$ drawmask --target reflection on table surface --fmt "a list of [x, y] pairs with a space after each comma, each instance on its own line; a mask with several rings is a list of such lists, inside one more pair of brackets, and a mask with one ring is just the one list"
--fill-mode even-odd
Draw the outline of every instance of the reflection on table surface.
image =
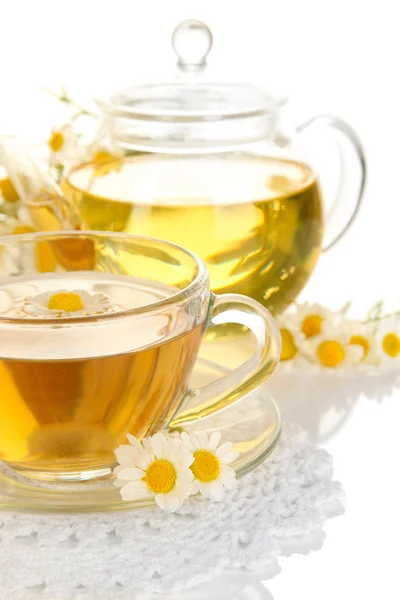
[[[265, 389], [276, 401], [280, 410], [283, 422], [288, 421], [298, 424], [307, 431], [311, 441], [319, 445], [324, 445], [339, 433], [351, 416], [361, 398], [365, 397], [374, 402], [383, 402], [392, 396], [396, 389], [400, 389], [400, 370], [392, 369], [389, 374], [385, 373], [380, 376], [367, 376], [361, 373], [354, 376], [339, 377], [321, 372], [308, 373], [301, 369], [284, 370], [285, 364], [280, 364], [264, 385]], [[251, 332], [229, 337], [218, 334], [220, 328], [213, 328], [211, 335], [206, 336], [200, 350], [200, 356], [229, 369], [235, 368], [249, 358], [256, 349], [255, 341]]]
[[[400, 389], [388, 387], [382, 390], [378, 385], [368, 385], [361, 394], [344, 394], [332, 387], [329, 393], [310, 396], [293, 383], [292, 397], [278, 394], [280, 382], [274, 374], [265, 386], [275, 397], [285, 419], [301, 423], [315, 442], [324, 446], [333, 455], [334, 475], [343, 485], [347, 500], [346, 512], [340, 518], [330, 520], [325, 524], [326, 538], [322, 549], [307, 556], [294, 555], [282, 561], [282, 573], [266, 583], [275, 600], [291, 600], [297, 598], [304, 600], [355, 600], [375, 600], [379, 597], [388, 600], [399, 600], [400, 586], [398, 575], [398, 541], [400, 537], [400, 488], [398, 481], [400, 402]], [[229, 355], [227, 343], [212, 346], [207, 341], [202, 350], [211, 360], [229, 357], [232, 367], [241, 360], [248, 358], [249, 346], [244, 345]]]

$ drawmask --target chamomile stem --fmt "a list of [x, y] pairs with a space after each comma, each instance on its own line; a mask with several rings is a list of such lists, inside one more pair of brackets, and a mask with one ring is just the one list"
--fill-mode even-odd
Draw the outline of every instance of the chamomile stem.
[[76, 108], [80, 112], [72, 118], [77, 118], [78, 116], [85, 115], [91, 116], [97, 119], [98, 115], [90, 111], [69, 97], [69, 96], [64, 89], [61, 94], [45, 88], [42, 88], [45, 92], [57, 98], [61, 102], [68, 104]]
[[351, 301], [349, 301], [340, 309], [339, 313], [344, 316], [347, 314], [351, 306]]

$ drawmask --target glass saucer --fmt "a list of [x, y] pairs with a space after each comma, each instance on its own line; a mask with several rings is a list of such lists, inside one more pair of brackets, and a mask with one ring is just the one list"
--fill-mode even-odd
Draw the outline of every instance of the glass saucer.
[[[22, 477], [0, 461], [0, 510], [7, 510], [29, 512], [85, 512], [136, 509], [153, 505], [153, 499], [146, 499], [127, 502], [122, 501], [119, 491], [110, 480], [100, 480], [93, 482], [50, 484]], [[234, 442], [234, 447], [239, 453], [239, 457], [232, 465], [239, 479], [262, 462], [273, 450], [279, 438], [281, 425], [278, 407], [263, 385], [231, 407], [218, 414], [187, 427], [187, 430], [206, 431], [221, 430], [224, 439]], [[199, 357], [192, 376], [192, 386], [199, 387], [219, 378], [227, 372], [227, 368]]]

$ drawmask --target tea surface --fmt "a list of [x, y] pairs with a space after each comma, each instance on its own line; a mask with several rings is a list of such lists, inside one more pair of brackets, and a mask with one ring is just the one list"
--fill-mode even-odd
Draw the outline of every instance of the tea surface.
[[64, 192], [78, 207], [83, 218], [90, 229], [128, 232], [172, 241], [191, 250], [205, 261], [210, 272], [212, 290], [218, 293], [240, 293], [253, 297], [277, 315], [295, 299], [310, 275], [317, 260], [322, 240], [323, 226], [321, 199], [318, 183], [310, 169], [303, 164], [281, 159], [231, 155], [217, 155], [213, 157], [186, 157], [140, 156], [127, 158], [117, 167], [98, 173], [90, 163], [72, 171], [63, 185]]

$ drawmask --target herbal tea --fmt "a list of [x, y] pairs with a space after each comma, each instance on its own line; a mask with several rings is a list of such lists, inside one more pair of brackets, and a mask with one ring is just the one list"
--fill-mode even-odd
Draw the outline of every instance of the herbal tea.
[[323, 225], [321, 199], [318, 183], [312, 171], [303, 164], [280, 159], [243, 156], [187, 157], [173, 158], [153, 155], [128, 158], [119, 163], [111, 163], [108, 168], [99, 169], [92, 163], [74, 169], [62, 186], [66, 196], [75, 203], [89, 228], [98, 230], [121, 231], [168, 240], [190, 249], [206, 262], [211, 275], [211, 288], [218, 293], [236, 292], [253, 297], [276, 315], [295, 299], [310, 275], [317, 260], [322, 241]]
[[[196, 324], [181, 306], [172, 314], [150, 313], [138, 321], [124, 317], [124, 310], [150, 305], [179, 291], [168, 286], [105, 273], [83, 271], [73, 273], [41, 275], [34, 277], [13, 277], [0, 287], [1, 317], [9, 319], [0, 339], [0, 458], [34, 477], [36, 471], [42, 477], [72, 479], [77, 472], [82, 480], [84, 473], [110, 469], [114, 462], [114, 449], [124, 441], [126, 431], [140, 438], [161, 428], [174, 413], [187, 387], [190, 374], [197, 355], [203, 330], [203, 323]], [[84, 309], [87, 315], [96, 315], [96, 322], [91, 318], [74, 319], [68, 328], [68, 317], [45, 323], [49, 310], [70, 311], [70, 316]], [[22, 321], [23, 315], [30, 319], [24, 331], [17, 330]], [[101, 322], [103, 317], [109, 320], [106, 328]]]

